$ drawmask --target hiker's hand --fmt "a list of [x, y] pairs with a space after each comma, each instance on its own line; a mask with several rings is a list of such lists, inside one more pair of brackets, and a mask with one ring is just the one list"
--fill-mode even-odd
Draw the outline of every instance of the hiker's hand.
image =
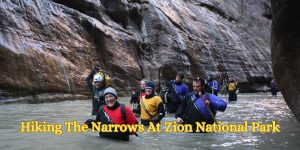
[[157, 119], [155, 119], [151, 122], [153, 122], [153, 124], [157, 125], [155, 124], [159, 123], [161, 122]]
[[202, 95], [202, 94], [201, 90], [198, 94], [198, 96]]
[[176, 117], [176, 121], [178, 124], [182, 124], [184, 122], [182, 118], [178, 117], [177, 119]]
[[84, 124], [88, 125], [89, 128], [92, 128], [92, 122], [96, 122], [95, 121], [91, 119], [87, 119], [89, 120], [86, 120]]
[[204, 101], [205, 105], [205, 106], [209, 106], [211, 102], [209, 102], [211, 101], [207, 99]]

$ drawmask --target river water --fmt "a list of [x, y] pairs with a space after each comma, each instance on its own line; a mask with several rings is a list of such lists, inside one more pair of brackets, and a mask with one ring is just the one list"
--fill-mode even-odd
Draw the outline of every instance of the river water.
[[[226, 124], [243, 123], [248, 120], [250, 132], [240, 133], [170, 133], [160, 132], [162, 133], [144, 132], [138, 133], [140, 137], [131, 136], [129, 142], [106, 139], [99, 137], [97, 132], [82, 132], [78, 133], [70, 132], [66, 132], [66, 126], [62, 127], [63, 134], [59, 135], [52, 133], [20, 133], [20, 121], [37, 121], [41, 122], [45, 121], [52, 124], [62, 124], [67, 121], [72, 121], [76, 120], [81, 125], [86, 119], [91, 118], [91, 104], [90, 100], [66, 101], [55, 103], [29, 104], [18, 104], [0, 105], [0, 150], [9, 149], [61, 149], [65, 150], [90, 149], [159, 149], [199, 149], [201, 148], [214, 149], [299, 149], [300, 145], [300, 124], [291, 113], [281, 95], [276, 98], [272, 98], [270, 94], [264, 93], [254, 94], [242, 94], [238, 95], [238, 103], [229, 103], [225, 112], [219, 112], [216, 119]], [[280, 132], [276, 133], [267, 133], [251, 132], [251, 122], [271, 123], [274, 119], [280, 126]], [[162, 122], [175, 120], [173, 114], [167, 114]], [[120, 98], [121, 102], [128, 104], [129, 98]], [[165, 127], [163, 125], [162, 129], [164, 132]]]

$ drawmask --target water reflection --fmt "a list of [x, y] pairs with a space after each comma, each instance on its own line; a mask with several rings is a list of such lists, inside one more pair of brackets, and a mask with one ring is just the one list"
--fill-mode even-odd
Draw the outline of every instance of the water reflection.
[[[250, 122], [257, 121], [264, 123], [269, 123], [273, 120], [277, 121], [280, 125], [281, 133], [254, 133], [250, 132], [244, 133], [210, 133], [206, 134], [192, 133], [151, 133], [147, 132], [139, 133], [139, 137], [132, 136], [130, 142], [116, 141], [97, 137], [98, 133], [94, 132], [80, 133], [70, 133], [64, 132], [62, 135], [58, 136], [53, 133], [20, 133], [20, 121], [30, 121], [34, 120], [41, 121], [45, 121], [52, 123], [62, 124], [66, 121], [71, 121], [76, 120], [82, 124], [86, 119], [91, 118], [91, 105], [90, 101], [66, 101], [58, 103], [28, 104], [22, 104], [0, 105], [0, 132], [1, 136], [0, 141], [0, 149], [84, 149], [167, 149], [198, 149], [202, 148], [215, 149], [261, 149], [282, 148], [297, 149], [300, 145], [299, 139], [300, 137], [300, 125], [291, 113], [282, 97], [274, 98], [267, 94], [262, 93], [260, 94], [239, 94], [237, 103], [229, 103], [226, 112], [217, 114], [217, 120], [226, 123], [244, 123], [245, 119]], [[175, 121], [173, 114], [167, 114], [162, 123], [169, 121]], [[129, 98], [122, 98], [119, 100], [128, 104]], [[65, 126], [62, 131], [67, 131]], [[162, 128], [163, 132], [165, 128], [163, 125]]]

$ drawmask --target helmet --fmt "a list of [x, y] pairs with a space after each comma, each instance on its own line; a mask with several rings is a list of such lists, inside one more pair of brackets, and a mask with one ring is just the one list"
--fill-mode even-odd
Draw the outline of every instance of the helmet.
[[94, 78], [94, 82], [102, 82], [103, 81], [103, 77], [100, 75], [95, 75]]

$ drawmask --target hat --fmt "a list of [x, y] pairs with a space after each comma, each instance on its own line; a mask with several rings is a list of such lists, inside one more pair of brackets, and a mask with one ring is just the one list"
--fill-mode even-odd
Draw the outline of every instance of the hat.
[[155, 89], [155, 84], [151, 81], [147, 81], [146, 84], [145, 88], [150, 88]]
[[103, 93], [104, 97], [106, 94], [111, 94], [115, 96], [117, 99], [117, 94], [114, 88], [109, 87], [104, 90], [104, 95]]

